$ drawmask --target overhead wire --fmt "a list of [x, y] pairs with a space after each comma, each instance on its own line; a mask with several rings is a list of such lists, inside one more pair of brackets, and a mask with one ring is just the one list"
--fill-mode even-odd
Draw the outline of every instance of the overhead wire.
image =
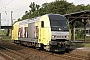
[[11, 0], [11, 1], [1, 8], [0, 9], [3, 9], [4, 8], [12, 2], [14, 0]]
[[[9, 2], [4, 6], [0, 9], [0, 10], [4, 8], [6, 9], [6, 6], [7, 6], [14, 0], [12, 0]], [[5, 9], [5, 13], [7, 16], [7, 13]], [[0, 1], [1, 1], [2, 0], [0, 0]]]

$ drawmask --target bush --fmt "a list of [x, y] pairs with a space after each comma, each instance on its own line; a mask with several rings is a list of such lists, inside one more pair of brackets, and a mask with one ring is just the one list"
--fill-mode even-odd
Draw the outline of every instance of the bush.
[[84, 39], [84, 31], [82, 30], [78, 30], [76, 33], [76, 34], [75, 38], [78, 39]]

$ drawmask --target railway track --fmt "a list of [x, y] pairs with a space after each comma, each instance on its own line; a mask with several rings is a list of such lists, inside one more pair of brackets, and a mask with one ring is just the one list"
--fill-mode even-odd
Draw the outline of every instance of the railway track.
[[[59, 59], [66, 60], [89, 60], [89, 58], [84, 56], [76, 55], [78, 54], [66, 53], [49, 53], [51, 52], [47, 53], [47, 54], [52, 55], [57, 57], [57, 60]], [[48, 56], [47, 57], [48, 59]], [[46, 57], [45, 56], [45, 58], [46, 58]], [[51, 60], [52, 60], [52, 59], [51, 58]]]
[[[57, 58], [57, 60], [62, 59], [62, 60], [89, 60], [88, 57], [85, 56], [81, 56], [76, 54], [72, 54], [72, 53], [64, 53], [64, 54], [61, 54], [61, 53], [51, 53], [51, 52], [42, 51], [43, 50], [39, 51], [41, 55], [39, 55], [41, 57], [42, 60], [48, 60], [49, 58], [51, 60], [54, 59], [55, 60], [54, 58]], [[37, 51], [37, 50], [34, 50], [34, 51]], [[27, 53], [29, 53], [28, 51]], [[50, 58], [52, 56], [52, 58]], [[53, 58], [53, 57], [55, 57]], [[24, 53], [25, 54], [25, 53]], [[39, 54], [39, 53], [38, 53]], [[43, 55], [44, 54], [44, 55]]]
[[5, 60], [15, 60], [15, 59], [4, 53], [0, 51], [0, 56]]
[[[55, 53], [49, 52], [48, 52], [41, 50], [40, 51], [36, 49], [28, 47], [17, 45], [11, 42], [4, 42], [4, 41], [0, 43], [0, 52], [2, 52], [7, 55], [10, 56], [6, 58], [10, 58], [13, 60], [89, 60], [87, 56], [78, 55], [79, 53], [77, 55], [77, 51], [74, 51], [74, 53], [66, 53], [68, 52], [62, 53], [57, 53], [53, 52]], [[81, 53], [80, 52], [80, 54], [81, 54]], [[11, 59], [9, 59], [9, 60], [10, 60]]]
[[[2, 46], [0, 46], [0, 51], [1, 49], [0, 53], [4, 55], [3, 56], [8, 60], [34, 60], [32, 59], [36, 60], [34, 59], [40, 60], [40, 57], [38, 56], [36, 56], [32, 54], [23, 54], [23, 52], [20, 52], [13, 50], [10, 49]], [[2, 50], [3, 49], [5, 50]], [[29, 59], [29, 57], [30, 57], [30, 58]], [[7, 58], [8, 58], [9, 59], [7, 59]]]
[[[65, 58], [66, 60], [89, 60], [88, 57], [86, 57], [74, 54], [66, 53], [63, 55], [57, 55], [56, 53], [56, 56], [59, 56]], [[68, 59], [68, 58], [69, 58], [70, 59]]]
[[[24, 47], [23, 46], [18, 46], [18, 45], [9, 42], [7, 43], [7, 42], [5, 43], [5, 42], [2, 42], [3, 44], [0, 44], [0, 53], [3, 54], [3, 57], [5, 57], [7, 59], [7, 58], [10, 58], [8, 60], [41, 60], [39, 56], [33, 54], [29, 54], [29, 53], [23, 53], [26, 52], [27, 50], [25, 50], [23, 51], [23, 49]], [[22, 49], [22, 52], [21, 51], [19, 51], [19, 49]], [[25, 49], [28, 47], [25, 47]], [[13, 46], [15, 46], [15, 48]], [[17, 46], [17, 47], [16, 46]], [[23, 47], [23, 48], [22, 47]]]
[[3, 46], [0, 46], [1, 51], [0, 52], [2, 52], [6, 55], [3, 55], [8, 57], [6, 58], [10, 57], [11, 60], [17, 60], [22, 59], [20, 60], [25, 60], [26, 56], [13, 50], [7, 48]]

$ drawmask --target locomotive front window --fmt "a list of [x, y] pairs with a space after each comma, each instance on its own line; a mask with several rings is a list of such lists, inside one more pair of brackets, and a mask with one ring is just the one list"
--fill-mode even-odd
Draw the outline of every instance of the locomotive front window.
[[68, 29], [67, 25], [68, 25], [66, 20], [51, 20], [50, 24], [51, 26], [51, 30], [54, 31], [68, 31]]
[[50, 22], [51, 26], [56, 26], [67, 27], [67, 21], [65, 20], [51, 20], [51, 24]]

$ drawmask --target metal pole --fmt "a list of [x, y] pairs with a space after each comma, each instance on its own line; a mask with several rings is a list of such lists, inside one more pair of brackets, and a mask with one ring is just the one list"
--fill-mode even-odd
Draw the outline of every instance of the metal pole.
[[84, 26], [84, 40], [86, 44], [86, 21], [85, 19]]
[[0, 14], [0, 36], [1, 34], [1, 12]]
[[87, 23], [85, 19], [82, 20], [84, 20], [83, 25], [84, 23], [84, 41], [86, 44], [86, 25]]
[[74, 36], [74, 42], [75, 40], [75, 25], [74, 28], [74, 32], [73, 30]]
[[13, 11], [11, 11], [11, 27], [13, 24], [13, 20], [12, 15]]
[[[12, 15], [13, 11], [11, 11], [11, 26], [13, 26], [13, 19]], [[12, 33], [11, 30], [11, 29], [8, 29], [8, 33], [10, 37]]]
[[71, 25], [72, 25], [72, 41], [74, 41], [74, 20]]
[[73, 27], [74, 25], [73, 30], [73, 39], [75, 42], [75, 25], [76, 25], [74, 20], [73, 25], [74, 23]]

